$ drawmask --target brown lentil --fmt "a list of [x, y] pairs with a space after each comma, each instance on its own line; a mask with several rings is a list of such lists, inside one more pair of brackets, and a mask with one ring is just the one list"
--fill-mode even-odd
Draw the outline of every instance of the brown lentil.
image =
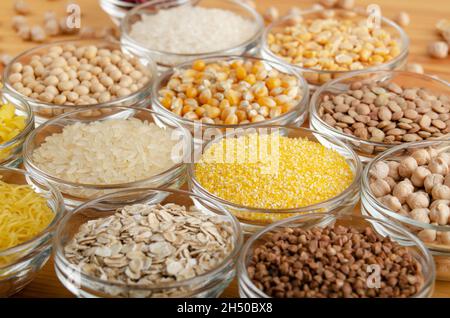
[[328, 124], [338, 130], [361, 139], [377, 142], [392, 143], [408, 142], [436, 138], [450, 133], [450, 100], [448, 95], [436, 95], [424, 88], [410, 88], [402, 87], [393, 82], [368, 82], [364, 84], [360, 82], [354, 82], [346, 93], [335, 95], [328, 94], [323, 97], [318, 111], [320, 118]]

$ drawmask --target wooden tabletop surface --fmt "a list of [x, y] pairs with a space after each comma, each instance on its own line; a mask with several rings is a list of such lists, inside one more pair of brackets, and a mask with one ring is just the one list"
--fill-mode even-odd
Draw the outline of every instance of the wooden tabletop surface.
[[[410, 55], [408, 61], [422, 64], [426, 73], [436, 75], [450, 82], [450, 59], [436, 60], [427, 56], [426, 51], [427, 44], [440, 38], [433, 27], [439, 19], [450, 17], [450, 1], [438, 0], [356, 0], [357, 5], [364, 6], [374, 3], [379, 5], [384, 16], [392, 19], [399, 11], [405, 11], [411, 16], [411, 24], [405, 29], [411, 40], [410, 47]], [[76, 1], [56, 0], [28, 0], [32, 10], [28, 18], [31, 24], [42, 24], [44, 11], [52, 10], [61, 15], [65, 12], [66, 3], [77, 2], [81, 8], [82, 18], [81, 22], [82, 26], [89, 26], [99, 28], [113, 25], [108, 16], [101, 10], [96, 0], [80, 0]], [[13, 297], [73, 297], [71, 293], [63, 287], [56, 277], [52, 258], [38, 275], [24, 290]], [[14, 0], [1, 0], [0, 5], [1, 16], [0, 21], [0, 54], [5, 54], [15, 55], [36, 45], [32, 43], [22, 41], [11, 28], [11, 19], [15, 14], [13, 8]], [[263, 12], [268, 6], [276, 4], [282, 14], [287, 12], [294, 5], [306, 9], [316, 2], [308, 0], [256, 0], [258, 11]], [[434, 297], [450, 297], [450, 282], [436, 281]], [[236, 282], [233, 282], [224, 293], [223, 297], [238, 297]], [[64, 38], [64, 37], [51, 38], [51, 41]]]

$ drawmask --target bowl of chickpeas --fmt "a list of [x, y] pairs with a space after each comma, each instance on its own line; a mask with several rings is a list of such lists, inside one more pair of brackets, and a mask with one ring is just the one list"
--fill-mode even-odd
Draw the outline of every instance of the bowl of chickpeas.
[[338, 77], [362, 71], [386, 70], [399, 69], [405, 64], [408, 54], [409, 40], [402, 28], [392, 21], [380, 15], [370, 14], [362, 10], [326, 9], [306, 11], [288, 16], [274, 22], [267, 27], [263, 35], [262, 56], [267, 59], [280, 62], [287, 63], [299, 70], [310, 85], [314, 88]]
[[125, 106], [146, 107], [149, 97], [153, 80], [156, 75], [156, 67], [151, 58], [145, 55], [138, 55], [130, 52], [126, 46], [121, 46], [119, 42], [107, 40], [76, 40], [56, 42], [39, 46], [24, 52], [13, 59], [5, 69], [3, 79], [5, 87], [27, 101], [33, 110], [37, 124], [41, 124], [46, 121], [63, 113], [82, 108], [86, 108], [85, 117], [92, 117], [101, 116], [100, 109], [92, 110], [88, 106]]
[[218, 131], [222, 132], [226, 129], [248, 128], [271, 124], [300, 126], [306, 120], [309, 97], [309, 90], [306, 82], [295, 69], [287, 65], [254, 57], [228, 56], [217, 56], [183, 63], [161, 74], [153, 86], [152, 99], [152, 105], [155, 111], [176, 121], [192, 132]]

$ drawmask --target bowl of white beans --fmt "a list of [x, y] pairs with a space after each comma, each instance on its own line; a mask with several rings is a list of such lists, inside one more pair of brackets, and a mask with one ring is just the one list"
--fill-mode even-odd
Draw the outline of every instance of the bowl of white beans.
[[[149, 97], [152, 83], [156, 73], [154, 63], [148, 55], [132, 53], [118, 42], [106, 40], [77, 40], [56, 42], [39, 46], [24, 52], [13, 59], [4, 71], [3, 80], [5, 86], [28, 102], [35, 113], [36, 123], [41, 124], [55, 116], [74, 110], [91, 106], [128, 106], [145, 107]], [[92, 116], [100, 115], [93, 112]]]

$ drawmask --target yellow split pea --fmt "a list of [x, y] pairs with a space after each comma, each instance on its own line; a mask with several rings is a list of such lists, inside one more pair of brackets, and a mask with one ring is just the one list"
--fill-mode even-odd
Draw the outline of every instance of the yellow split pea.
[[306, 138], [291, 138], [282, 136], [278, 134], [262, 135], [256, 133], [234, 138], [225, 138], [209, 147], [196, 165], [195, 174], [198, 181], [208, 192], [233, 203], [249, 207], [265, 209], [286, 209], [303, 207], [322, 202], [338, 195], [350, 185], [354, 178], [353, 172], [343, 156], [336, 152]]

